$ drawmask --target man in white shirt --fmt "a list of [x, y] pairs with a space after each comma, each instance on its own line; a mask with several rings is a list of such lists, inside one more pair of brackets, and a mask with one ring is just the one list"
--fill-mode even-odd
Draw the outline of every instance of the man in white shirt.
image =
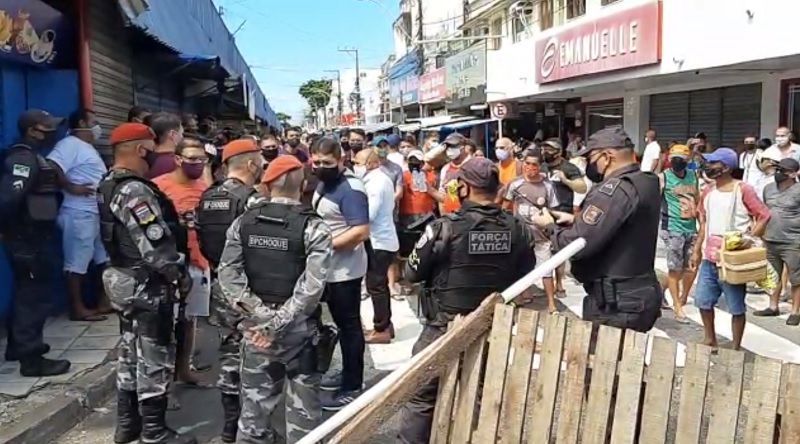
[[756, 138], [752, 136], [747, 136], [744, 140], [744, 145], [745, 151], [739, 155], [739, 168], [743, 170], [743, 174], [742, 178], [743, 182], [747, 183], [754, 187], [761, 181], [764, 174], [759, 167], [759, 163], [764, 151], [763, 149], [759, 149], [757, 143]]
[[780, 127], [776, 130], [775, 139], [775, 144], [767, 149], [764, 153], [774, 153], [779, 155], [781, 159], [790, 158], [800, 161], [800, 145], [799, 145], [791, 141], [791, 131], [786, 127]]
[[641, 170], [647, 172], [654, 172], [658, 173], [661, 154], [661, 148], [656, 139], [656, 134], [655, 130], [651, 129], [647, 131], [645, 139], [646, 146], [641, 161]]
[[374, 329], [365, 332], [365, 342], [372, 344], [389, 344], [394, 336], [394, 331], [391, 321], [391, 302], [387, 271], [399, 249], [399, 242], [394, 221], [395, 199], [395, 187], [391, 179], [381, 169], [380, 158], [374, 150], [363, 150], [358, 153], [353, 161], [355, 174], [363, 180], [368, 199], [370, 239], [366, 244], [368, 257], [368, 265], [366, 277], [366, 288], [372, 300], [374, 309]]
[[96, 266], [102, 266], [109, 260], [101, 240], [99, 212], [95, 192], [99, 183], [108, 170], [99, 154], [92, 144], [101, 137], [102, 131], [93, 112], [86, 110], [78, 110], [69, 116], [70, 135], [59, 141], [47, 157], [56, 167], [64, 195], [64, 199], [59, 211], [57, 222], [63, 232], [62, 237], [64, 260], [63, 269], [67, 276], [67, 287], [70, 300], [70, 319], [85, 321], [100, 321], [106, 318], [102, 313], [111, 313], [111, 308], [105, 295], [101, 295], [99, 307], [95, 310], [87, 308], [82, 299], [82, 291], [83, 281], [90, 263], [94, 262]]

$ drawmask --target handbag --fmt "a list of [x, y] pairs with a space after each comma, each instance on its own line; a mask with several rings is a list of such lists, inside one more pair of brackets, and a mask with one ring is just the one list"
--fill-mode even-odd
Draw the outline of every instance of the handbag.
[[760, 281], [767, 277], [768, 269], [768, 262], [766, 256], [766, 249], [760, 246], [749, 245], [748, 247], [740, 249], [727, 249], [728, 245], [727, 238], [733, 235], [742, 237], [743, 233], [735, 229], [735, 218], [741, 183], [737, 182], [734, 187], [732, 208], [728, 226], [728, 231], [724, 236], [720, 251], [718, 266], [720, 279], [728, 284], [737, 285]]

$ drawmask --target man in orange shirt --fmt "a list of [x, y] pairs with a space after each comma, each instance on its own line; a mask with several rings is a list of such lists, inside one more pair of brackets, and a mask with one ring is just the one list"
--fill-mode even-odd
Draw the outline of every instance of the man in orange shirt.
[[495, 155], [498, 160], [497, 166], [499, 173], [499, 179], [501, 187], [498, 193], [498, 198], [497, 202], [501, 203], [510, 183], [522, 175], [522, 162], [515, 157], [515, 150], [516, 146], [511, 139], [504, 137], [497, 141], [495, 149]]
[[198, 139], [186, 136], [177, 147], [175, 153], [176, 168], [171, 172], [157, 177], [153, 181], [158, 187], [173, 203], [182, 223], [188, 230], [189, 272], [194, 284], [186, 298], [185, 318], [177, 320], [183, 325], [179, 329], [183, 337], [178, 346], [178, 354], [176, 360], [176, 374], [179, 381], [191, 384], [198, 384], [198, 378], [193, 372], [190, 364], [194, 343], [196, 324], [196, 317], [205, 317], [209, 316], [210, 294], [210, 265], [201, 252], [195, 224], [195, 211], [204, 191], [209, 187], [203, 179], [203, 171], [208, 161], [203, 142]]
[[458, 183], [457, 179], [458, 173], [461, 167], [472, 158], [465, 148], [467, 137], [455, 132], [447, 136], [443, 143], [446, 149], [445, 152], [449, 161], [441, 170], [439, 185], [439, 191], [443, 194], [443, 198], [440, 204], [440, 211], [442, 215], [453, 213], [457, 211], [461, 208], [461, 202], [458, 196]]

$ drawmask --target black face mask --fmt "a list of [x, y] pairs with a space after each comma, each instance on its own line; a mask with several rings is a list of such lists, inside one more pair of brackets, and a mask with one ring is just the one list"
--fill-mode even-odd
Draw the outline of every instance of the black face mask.
[[314, 173], [323, 183], [327, 184], [334, 183], [339, 177], [341, 173], [337, 165], [333, 167], [319, 167], [315, 169]]
[[362, 150], [364, 145], [363, 142], [355, 142], [353, 143], [349, 143], [350, 150], [355, 154]]
[[300, 142], [300, 140], [298, 139], [290, 139], [287, 141], [287, 145], [292, 148], [295, 148], [299, 146]]
[[747, 151], [750, 151], [756, 148], [756, 145], [754, 144], [745, 144], [744, 146]]
[[409, 170], [414, 171], [420, 171], [421, 169], [421, 164], [416, 162], [409, 162], [408, 164]]
[[278, 155], [278, 150], [276, 149], [262, 149], [262, 156], [265, 160], [270, 161], [274, 160]]
[[704, 169], [705, 174], [707, 178], [712, 180], [716, 179], [720, 177], [724, 174], [724, 170], [725, 169], [721, 168], [708, 167]]
[[349, 142], [347, 141], [342, 141], [341, 144], [342, 149], [345, 151], [350, 151], [351, 148]]
[[601, 183], [604, 179], [604, 173], [600, 172], [598, 165], [599, 158], [593, 162], [588, 162], [586, 168], [586, 177], [591, 181], [595, 183]]
[[461, 203], [463, 203], [468, 198], [469, 194], [469, 185], [463, 183], [459, 185], [457, 192], [458, 198]]
[[678, 173], [682, 173], [683, 172], [687, 169], [688, 163], [686, 160], [687, 159], [677, 158], [678, 157], [671, 159], [671, 168], [674, 172]]
[[555, 161], [557, 157], [555, 154], [551, 153], [544, 153], [543, 156], [543, 160], [547, 163], [551, 163]]

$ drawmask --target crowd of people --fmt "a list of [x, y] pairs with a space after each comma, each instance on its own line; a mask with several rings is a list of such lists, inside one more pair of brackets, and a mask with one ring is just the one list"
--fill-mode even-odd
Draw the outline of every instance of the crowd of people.
[[[463, 134], [427, 135], [420, 143], [413, 134], [372, 135], [356, 128], [343, 133], [309, 134], [293, 126], [280, 135], [236, 134], [229, 129], [217, 130], [215, 119], [132, 108], [128, 120], [109, 135], [115, 161], [109, 169], [94, 146], [103, 136], [93, 112], [80, 109], [67, 118], [69, 134], [55, 144], [52, 136], [63, 121], [39, 110], [29, 110], [18, 121], [22, 139], [5, 155], [0, 197], [6, 244], [12, 246], [16, 289], [6, 360], [20, 360], [23, 376], [55, 375], [68, 371], [69, 361], [44, 359], [42, 299], [46, 282], [48, 227], [60, 227], [71, 319], [96, 322], [117, 311], [123, 333], [119, 357], [117, 442], [195, 442], [166, 428], [164, 415], [172, 373], [183, 384], [202, 385], [200, 373], [211, 366], [196, 360], [194, 340], [198, 318], [208, 318], [221, 330], [219, 387], [225, 414], [223, 442], [261, 442], [274, 436], [269, 419], [286, 390], [286, 441], [296, 442], [319, 422], [321, 410], [338, 411], [358, 397], [364, 388], [365, 345], [393, 342], [392, 299], [403, 300], [419, 282], [419, 313], [425, 328], [414, 348], [415, 353], [444, 333], [449, 320], [474, 310], [487, 293], [502, 290], [576, 238], [585, 237], [589, 244], [572, 262], [571, 274], [585, 287], [584, 317], [603, 323], [647, 332], [659, 318], [664, 288], [670, 292], [675, 319], [686, 323], [685, 307], [692, 294], [705, 328], [705, 344], [715, 347], [714, 307], [723, 295], [733, 320], [734, 348], [740, 347], [745, 325], [747, 285], [726, 283], [717, 269], [725, 235], [733, 230], [763, 240], [770, 265], [783, 281], [770, 290], [770, 305], [753, 314], [776, 317], [787, 285], [792, 303], [788, 325], [800, 325], [800, 149], [786, 127], [777, 129], [774, 142], [747, 136], [740, 151], [723, 147], [712, 150], [702, 133], [685, 142], [659, 143], [655, 130], [647, 131], [642, 158], [637, 161], [634, 142], [619, 128], [604, 128], [586, 141], [572, 134], [565, 149], [558, 138], [523, 143], [499, 137], [491, 156]], [[407, 425], [399, 438], [407, 443], [427, 442], [436, 388], [435, 380], [402, 409]], [[559, 312], [558, 298], [565, 296], [563, 265], [542, 281], [548, 312]], [[81, 296], [91, 263], [103, 272], [99, 303], [90, 308]], [[654, 279], [656, 236], [667, 251], [668, 276], [661, 283]], [[367, 297], [375, 310], [371, 328], [362, 327], [360, 303]], [[335, 344], [341, 348], [342, 367], [327, 371]], [[322, 323], [321, 302], [326, 303], [336, 329]], [[518, 302], [530, 302], [534, 295], [529, 290]]]

